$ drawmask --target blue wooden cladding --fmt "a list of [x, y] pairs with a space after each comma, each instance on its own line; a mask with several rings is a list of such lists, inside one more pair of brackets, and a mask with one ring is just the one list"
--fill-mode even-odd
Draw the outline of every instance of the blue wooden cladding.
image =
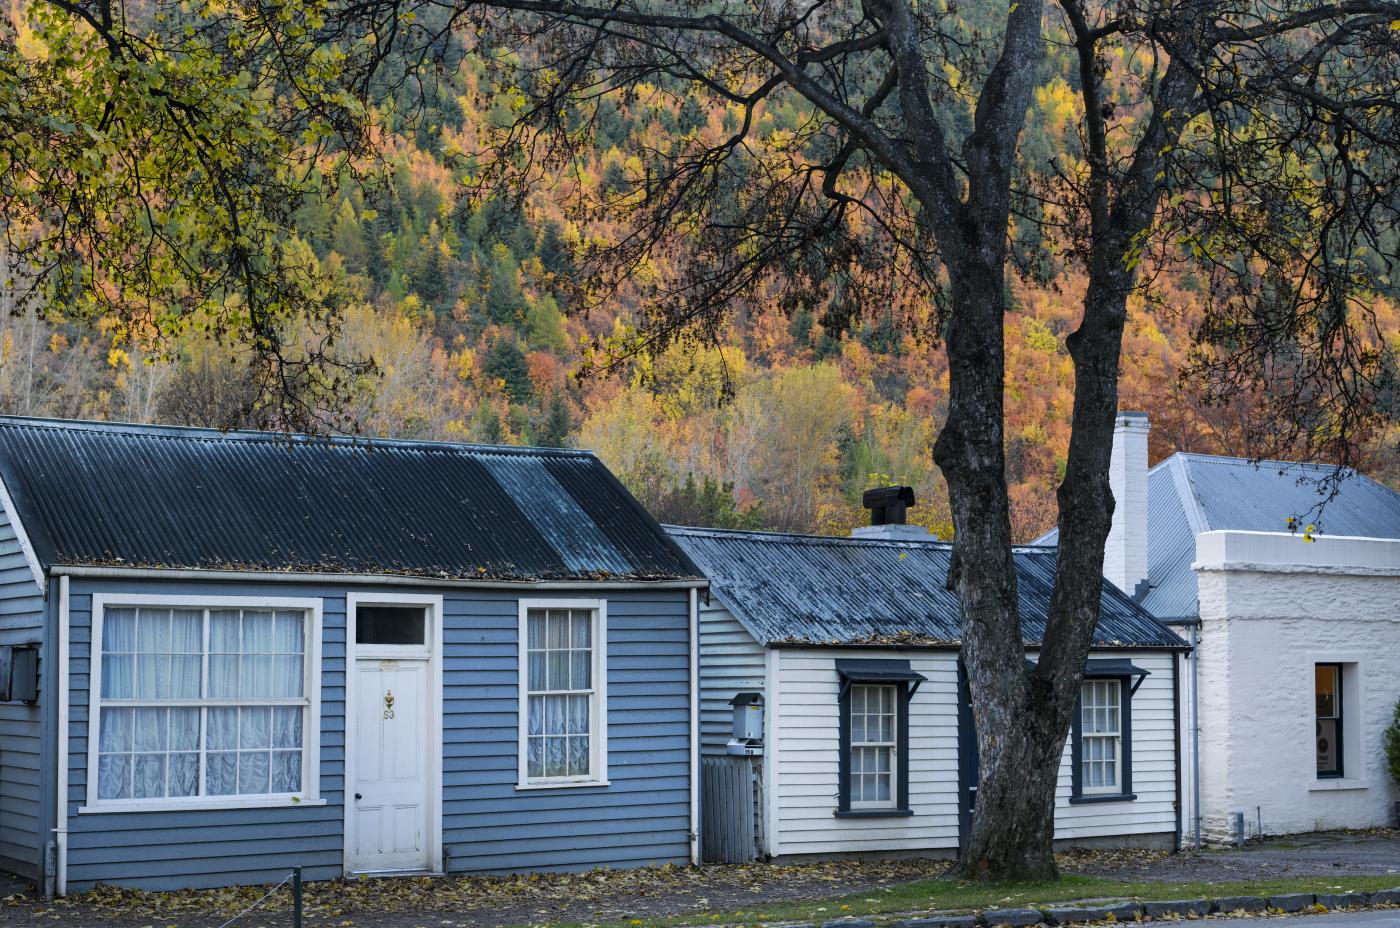
[[[73, 579], [70, 594], [70, 693], [67, 887], [71, 893], [103, 883], [155, 889], [269, 882], [300, 865], [309, 880], [340, 877], [344, 860], [346, 705], [345, 593], [385, 592], [373, 587], [294, 583], [208, 583]], [[424, 589], [443, 596], [442, 829], [445, 869], [454, 872], [503, 872], [687, 862], [690, 853], [689, 632], [688, 593], [684, 590], [588, 590], [607, 604], [607, 679], [608, 785], [561, 789], [518, 790], [518, 599], [515, 591], [459, 588]], [[83, 810], [87, 800], [91, 606], [94, 592], [115, 603], [124, 594], [175, 595], [197, 604], [202, 597], [317, 597], [322, 603], [319, 799], [323, 802], [265, 808], [97, 812]], [[529, 591], [531, 601], [579, 595]]]
[[[356, 872], [508, 872], [687, 862], [694, 849], [693, 596], [707, 581], [597, 457], [584, 451], [305, 436], [0, 417], [0, 649], [20, 648], [26, 669], [38, 648], [38, 699], [0, 701], [0, 867], [61, 894], [108, 884], [154, 889], [269, 883], [297, 868], [310, 880]], [[361, 606], [383, 610], [398, 602], [420, 611], [389, 640], [372, 630], [348, 640]], [[563, 659], [566, 674], [522, 682], [521, 650], [537, 661]], [[525, 628], [566, 629], [562, 641], [521, 642]], [[539, 755], [563, 749], [568, 763], [539, 764]], [[102, 731], [91, 724], [100, 690]]]
[[[43, 758], [42, 707], [14, 701], [0, 703], [0, 868], [34, 880], [38, 876], [44, 839], [41, 771]], [[42, 592], [33, 577], [15, 531], [6, 514], [0, 508], [0, 645], [42, 644], [45, 611]]]

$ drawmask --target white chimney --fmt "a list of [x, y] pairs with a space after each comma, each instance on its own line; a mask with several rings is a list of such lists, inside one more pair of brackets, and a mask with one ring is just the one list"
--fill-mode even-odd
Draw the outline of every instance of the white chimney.
[[1119, 412], [1115, 423], [1110, 466], [1110, 487], [1116, 504], [1105, 548], [1104, 569], [1105, 577], [1129, 595], [1135, 595], [1139, 585], [1148, 579], [1148, 546], [1147, 523], [1148, 493], [1148, 437], [1150, 426], [1147, 414], [1140, 412]]

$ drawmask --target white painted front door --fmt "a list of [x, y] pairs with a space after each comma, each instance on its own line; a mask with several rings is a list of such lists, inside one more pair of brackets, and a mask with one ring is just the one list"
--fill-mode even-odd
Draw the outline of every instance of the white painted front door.
[[349, 788], [353, 816], [351, 866], [357, 872], [427, 870], [431, 865], [429, 831], [428, 721], [429, 665], [427, 660], [401, 660], [361, 659], [356, 661], [355, 703], [351, 711], [354, 734], [353, 782]]

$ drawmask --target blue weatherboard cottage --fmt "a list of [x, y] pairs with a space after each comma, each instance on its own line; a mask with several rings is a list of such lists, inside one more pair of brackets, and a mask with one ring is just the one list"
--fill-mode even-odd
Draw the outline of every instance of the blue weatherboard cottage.
[[0, 417], [0, 866], [62, 894], [103, 883], [158, 889], [268, 882], [301, 865], [311, 880], [374, 872], [521, 871], [686, 862], [696, 857], [696, 630], [699, 571], [595, 456], [583, 452], [402, 441], [355, 440]]

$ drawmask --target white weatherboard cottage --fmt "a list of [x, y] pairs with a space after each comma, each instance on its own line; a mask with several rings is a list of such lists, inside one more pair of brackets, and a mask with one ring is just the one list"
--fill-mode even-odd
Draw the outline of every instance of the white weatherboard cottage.
[[[1381, 740], [1400, 692], [1400, 495], [1363, 475], [1330, 467], [1178, 453], [1147, 469], [1148, 419], [1142, 413], [1122, 413], [1115, 436], [1112, 486], [1118, 505], [1105, 559], [1105, 575], [1156, 617], [1185, 631], [1197, 647], [1181, 680], [1181, 703], [1186, 709], [1182, 748], [1187, 774], [1183, 816], [1187, 842], [1391, 824], [1398, 792], [1386, 771]], [[1325, 482], [1340, 475], [1334, 495]]]
[[[751, 759], [758, 781], [753, 847], [738, 855], [789, 859], [829, 854], [954, 853], [971, 819], [976, 783], [976, 745], [966, 686], [958, 665], [958, 603], [944, 586], [951, 548], [911, 525], [875, 525], [851, 539], [669, 527], [672, 537], [711, 580], [712, 599], [700, 612], [701, 741], [707, 764], [721, 763], [731, 737], [732, 701], [740, 693], [760, 693], [766, 710], [760, 755]], [[1178, 828], [1176, 676], [1184, 641], [1107, 585], [1100, 623], [1071, 737], [1066, 746], [1057, 799], [1056, 838], [1066, 844], [1174, 846]], [[1046, 613], [1055, 557], [1053, 549], [1021, 548], [1015, 553], [1028, 660], [1034, 660]], [[701, 803], [733, 802], [705, 788]], [[703, 836], [709, 859], [725, 859], [710, 848], [712, 827]], [[706, 808], [708, 824], [721, 811]]]

